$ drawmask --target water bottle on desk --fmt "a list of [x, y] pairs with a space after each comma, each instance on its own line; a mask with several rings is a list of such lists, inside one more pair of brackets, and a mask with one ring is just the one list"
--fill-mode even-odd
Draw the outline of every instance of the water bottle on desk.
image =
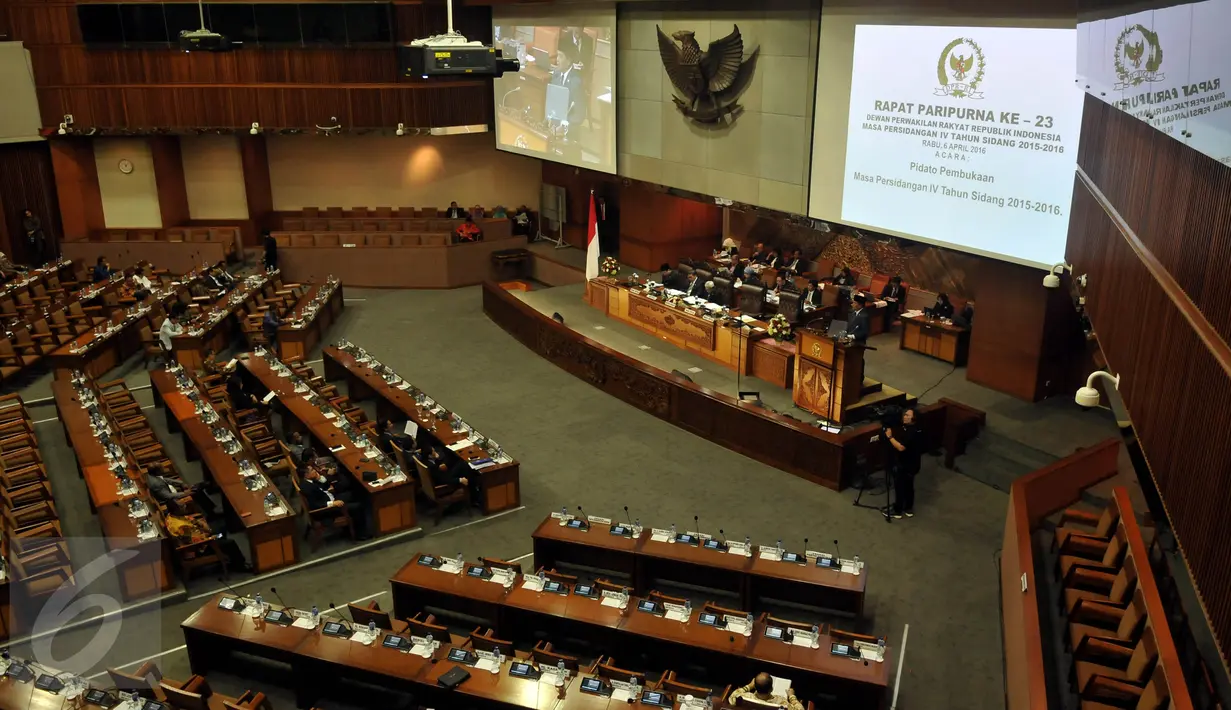
[[884, 659], [886, 643], [884, 637], [878, 637], [877, 641], [878, 651], [879, 655], [882, 660]]
[[318, 625], [319, 621], [319, 610], [318, 606], [314, 604], [311, 608], [311, 621], [314, 627]]
[[784, 550], [781, 539], [778, 539], [776, 548], [779, 559], [781, 559], [783, 555]]
[[257, 606], [260, 611], [264, 612], [264, 604], [262, 594], [258, 591], [255, 596], [255, 601]]
[[685, 621], [687, 621], [691, 618], [691, 614], [692, 610], [691, 600], [686, 598], [684, 604]]
[[375, 622], [376, 621], [370, 620], [367, 626], [369, 634], [373, 636], [377, 635], [377, 630]]
[[677, 534], [677, 527], [675, 523], [672, 523], [670, 527], [670, 533], [673, 540]]
[[502, 653], [498, 645], [495, 649], [494, 667], [491, 672], [494, 674], [498, 674], [503, 663], [503, 658]]
[[861, 568], [861, 563], [859, 555], [854, 555], [852, 560], [854, 568], [856, 573], [859, 573]]
[[750, 536], [746, 535], [744, 540], [745, 552], [751, 551], [751, 540]]
[[557, 665], [557, 670], [559, 677], [562, 681], [567, 680], [568, 672], [564, 660], [560, 659]]

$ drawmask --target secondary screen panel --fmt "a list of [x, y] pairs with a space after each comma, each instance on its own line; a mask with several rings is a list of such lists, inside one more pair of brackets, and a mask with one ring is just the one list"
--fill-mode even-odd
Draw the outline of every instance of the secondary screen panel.
[[840, 220], [977, 253], [1045, 266], [1063, 259], [1080, 126], [1081, 92], [1075, 87], [1076, 31], [1057, 29], [860, 25], [855, 30]]
[[496, 10], [493, 23], [494, 46], [502, 50], [505, 57], [519, 58], [522, 70], [493, 80], [497, 147], [503, 150], [615, 174], [616, 135], [615, 118], [615, 14], [613, 6], [610, 10], [586, 10], [584, 15], [533, 17]]

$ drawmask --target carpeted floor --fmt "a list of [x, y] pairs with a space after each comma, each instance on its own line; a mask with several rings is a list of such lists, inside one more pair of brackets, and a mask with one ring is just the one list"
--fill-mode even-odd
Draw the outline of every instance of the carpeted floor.
[[[837, 494], [731, 452], [624, 405], [535, 356], [483, 316], [477, 287], [448, 291], [383, 291], [348, 289], [345, 316], [329, 335], [331, 341], [343, 336], [363, 346], [520, 459], [523, 509], [487, 519], [456, 512], [437, 529], [421, 517], [427, 535], [243, 585], [241, 592], [265, 591], [273, 584], [288, 604], [308, 606], [371, 598], [389, 607], [388, 578], [417, 550], [519, 559], [531, 551], [530, 533], [551, 510], [582, 504], [589, 513], [616, 517], [624, 504], [647, 525], [667, 525], [699, 516], [704, 529], [723, 527], [729, 536], [749, 535], [755, 540], [840, 540], [844, 555], [859, 554], [870, 565], [866, 628], [885, 635], [896, 648], [910, 625], [898, 705], [915, 710], [988, 710], [1004, 702], [996, 562], [1006, 501], [1003, 492], [927, 459], [918, 484], [917, 518], [887, 524], [876, 512], [852, 506], [855, 491]], [[1110, 417], [1100, 412], [1075, 414], [1064, 402], [1025, 405], [966, 382], [959, 371], [934, 388], [925, 400], [947, 395], [987, 410], [994, 429], [1018, 444], [1057, 457], [1077, 446], [1116, 434]], [[190, 674], [179, 625], [218, 584], [205, 580], [191, 584], [187, 600], [142, 613], [125, 614], [113, 651], [90, 666], [93, 673], [155, 655], [166, 676], [177, 678]], [[73, 534], [89, 534], [92, 523], [84, 492], [59, 433], [53, 405], [32, 407], [39, 429], [44, 456], [48, 457], [61, 510]], [[917, 393], [941, 378], [949, 366], [929, 360], [892, 364], [871, 358], [868, 372], [902, 389]], [[213, 680], [222, 693], [250, 686], [269, 691], [277, 707], [293, 706], [291, 695], [273, 684], [223, 676]], [[64, 650], [86, 645], [95, 630], [62, 633], [55, 646]], [[49, 395], [46, 382], [35, 382], [22, 393], [29, 400]], [[587, 310], [578, 296], [560, 290], [561, 304]], [[139, 364], [126, 377], [134, 386], [149, 383]], [[891, 358], [897, 349], [883, 348], [876, 355]], [[612, 322], [599, 338], [616, 336]], [[564, 313], [572, 325], [582, 311]]]

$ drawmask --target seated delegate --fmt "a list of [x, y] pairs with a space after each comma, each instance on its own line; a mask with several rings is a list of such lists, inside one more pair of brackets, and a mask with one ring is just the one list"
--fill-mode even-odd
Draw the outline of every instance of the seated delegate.
[[750, 683], [731, 692], [729, 699], [733, 705], [740, 697], [748, 697], [774, 707], [787, 708], [791, 710], [804, 710], [804, 706], [796, 697], [792, 688], [788, 687], [785, 695], [774, 694], [773, 678], [770, 674], [761, 672]]
[[456, 201], [451, 202], [449, 207], [446, 211], [446, 217], [453, 219], [460, 219], [467, 213], [464, 209], [460, 207]]
[[362, 503], [350, 497], [348, 493], [338, 490], [336, 486], [328, 481], [318, 468], [301, 463], [299, 470], [301, 481], [300, 489], [310, 510], [314, 511], [323, 510], [331, 511], [334, 516], [339, 515], [344, 508], [349, 514], [355, 529], [356, 539], [360, 541], [370, 539], [372, 536], [368, 528], [368, 517], [366, 509]]
[[473, 220], [471, 216], [467, 215], [464, 220], [454, 232], [458, 242], [465, 243], [470, 243], [479, 241], [482, 237], [482, 230]]
[[952, 318], [955, 311], [954, 307], [951, 303], [947, 293], [939, 293], [935, 303], [931, 308], [931, 312], [934, 317], [941, 319]]

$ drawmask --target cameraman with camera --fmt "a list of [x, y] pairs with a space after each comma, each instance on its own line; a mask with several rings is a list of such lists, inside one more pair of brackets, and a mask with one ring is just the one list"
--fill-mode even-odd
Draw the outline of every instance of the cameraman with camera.
[[892, 510], [886, 510], [885, 514], [894, 518], [913, 517], [914, 493], [914, 479], [920, 470], [923, 444], [921, 432], [915, 424], [915, 413], [913, 409], [907, 409], [898, 416], [883, 422], [884, 435], [888, 446], [887, 467], [893, 478], [893, 483], [896, 493]]

